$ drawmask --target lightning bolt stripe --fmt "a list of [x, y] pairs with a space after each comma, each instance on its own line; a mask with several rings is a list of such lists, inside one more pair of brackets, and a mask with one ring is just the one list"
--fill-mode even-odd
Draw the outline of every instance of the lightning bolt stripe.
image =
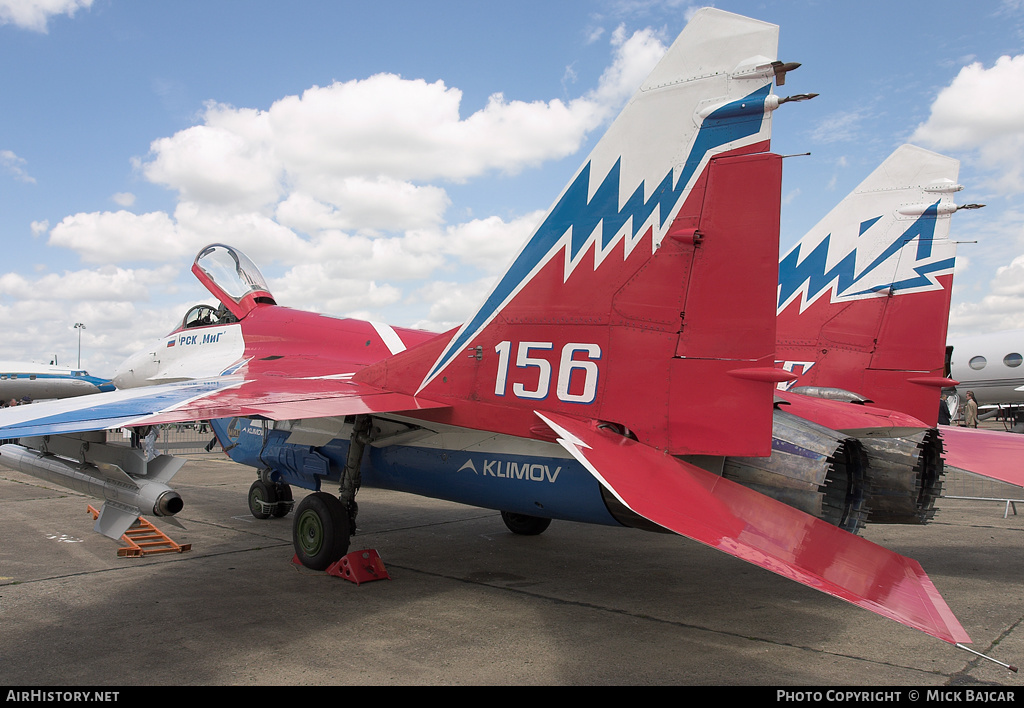
[[[952, 271], [955, 258], [942, 258], [933, 254], [939, 201], [928, 207], [907, 229], [900, 234], [857, 275], [856, 270], [858, 251], [856, 245], [832, 267], [828, 268], [832, 234], [827, 235], [807, 256], [800, 260], [801, 243], [797, 245], [779, 263], [778, 313], [782, 312], [796, 297], [801, 297], [800, 312], [804, 310], [826, 292], [831, 291], [832, 301], [868, 297], [882, 292], [903, 291], [942, 288], [934, 276]], [[867, 287], [856, 288], [858, 284], [864, 285], [871, 275], [877, 276], [880, 266], [916, 240], [917, 246], [912, 256], [914, 264], [905, 266], [912, 269], [917, 276], [895, 280], [895, 274]], [[860, 230], [861, 236], [882, 217], [876, 217], [863, 223]], [[911, 248], [899, 257], [906, 258], [910, 254]]]
[[566, 280], [592, 242], [596, 249], [595, 269], [601, 264], [601, 254], [608, 252], [622, 238], [627, 240], [626, 254], [649, 226], [657, 222], [653, 248], [681, 205], [681, 199], [717, 148], [759, 134], [765, 118], [765, 105], [771, 86], [767, 85], [710, 113], [702, 122], [677, 179], [673, 180], [675, 169], [671, 167], [648, 197], [644, 198], [646, 184], [642, 179], [623, 205], [619, 205], [621, 155], [589, 199], [592, 161], [586, 163], [538, 228], [474, 316], [461, 327], [420, 385], [420, 391], [449, 364], [562, 248], [567, 248]]

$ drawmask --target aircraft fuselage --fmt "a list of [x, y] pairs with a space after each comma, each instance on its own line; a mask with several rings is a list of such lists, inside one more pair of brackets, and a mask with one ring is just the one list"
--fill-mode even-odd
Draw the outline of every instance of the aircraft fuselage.
[[[486, 508], [542, 517], [610, 525], [621, 525], [609, 511], [597, 480], [558, 444], [431, 423], [395, 416], [373, 417], [375, 440], [366, 447], [360, 470], [362, 486], [390, 489]], [[281, 476], [278, 481], [315, 491], [332, 483], [339, 483], [350, 445], [353, 424], [337, 418], [333, 422], [338, 434], [326, 442], [311, 437], [301, 421], [273, 422], [234, 418], [211, 421], [215, 432], [231, 460], [256, 468], [269, 467]], [[319, 431], [328, 430], [333, 421], [322, 419], [315, 421]], [[288, 443], [289, 439], [320, 443], [316, 445]]]
[[953, 347], [951, 366], [951, 377], [959, 382], [957, 387], [962, 395], [972, 390], [979, 405], [1024, 403], [1024, 391], [1020, 390], [1024, 385], [1024, 330], [1015, 330], [955, 339], [949, 342]]
[[34, 401], [72, 397], [113, 390], [111, 381], [89, 375], [86, 370], [16, 362], [0, 362], [0, 401], [20, 400], [26, 397]]

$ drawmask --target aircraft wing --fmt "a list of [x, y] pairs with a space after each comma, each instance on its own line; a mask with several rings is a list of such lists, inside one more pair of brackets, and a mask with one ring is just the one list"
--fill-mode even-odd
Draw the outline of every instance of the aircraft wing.
[[406, 394], [390, 392], [371, 385], [351, 381], [350, 375], [299, 377], [265, 375], [260, 377], [228, 376], [141, 387], [10, 408], [0, 411], [0, 437], [12, 438], [80, 432], [128, 426], [140, 426], [242, 416], [256, 416], [276, 420], [406, 411], [445, 406]]
[[771, 571], [951, 643], [970, 642], [968, 636], [918, 563], [742, 486], [635, 441], [598, 429], [590, 423], [554, 413], [538, 414], [559, 436], [559, 442], [628, 508], [663, 527]]
[[982, 476], [1024, 487], [1024, 435], [997, 431], [947, 426], [939, 426], [944, 448], [944, 457], [946, 466], [956, 468]]

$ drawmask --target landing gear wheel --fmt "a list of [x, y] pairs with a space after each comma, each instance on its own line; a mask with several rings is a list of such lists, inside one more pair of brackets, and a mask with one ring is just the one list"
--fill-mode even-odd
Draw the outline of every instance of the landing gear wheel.
[[293, 506], [293, 497], [290, 485], [281, 483], [276, 485], [277, 503], [272, 512], [272, 516], [276, 518], [281, 518], [287, 515], [291, 510]]
[[278, 496], [276, 492], [275, 485], [267, 483], [261, 480], [256, 480], [251, 486], [248, 493], [248, 506], [251, 513], [257, 519], [268, 519], [277, 507]]
[[512, 532], [519, 535], [538, 535], [544, 532], [551, 523], [552, 519], [502, 511], [501, 514], [502, 519], [508, 529]]
[[306, 497], [299, 503], [293, 522], [293, 545], [299, 561], [306, 567], [316, 570], [324, 570], [347, 553], [350, 539], [348, 515], [340, 499], [323, 492], [317, 492]]

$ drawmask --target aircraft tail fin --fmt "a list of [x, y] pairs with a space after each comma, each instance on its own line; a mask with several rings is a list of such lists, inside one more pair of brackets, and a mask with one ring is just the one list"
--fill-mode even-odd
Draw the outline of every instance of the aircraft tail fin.
[[952, 384], [945, 376], [945, 345], [956, 245], [949, 237], [951, 215], [958, 209], [951, 196], [962, 188], [957, 182], [959, 161], [910, 145], [901, 146], [779, 260], [777, 357], [783, 368], [799, 377], [785, 388], [815, 387], [849, 393], [880, 406], [908, 413], [931, 426], [937, 422], [941, 387]]
[[533, 411], [546, 410], [590, 417], [628, 430], [646, 444], [678, 454], [769, 454], [773, 385], [785, 374], [774, 369], [774, 297], [781, 184], [781, 158], [768, 152], [772, 111], [785, 101], [771, 94], [772, 81], [794, 67], [776, 62], [778, 27], [713, 9], [698, 12], [587, 158], [480, 307], [458, 330], [359, 373], [357, 379], [439, 400], [459, 399], [476, 405], [455, 406], [439, 416], [467, 416], [453, 423], [523, 435], [551, 436]]

